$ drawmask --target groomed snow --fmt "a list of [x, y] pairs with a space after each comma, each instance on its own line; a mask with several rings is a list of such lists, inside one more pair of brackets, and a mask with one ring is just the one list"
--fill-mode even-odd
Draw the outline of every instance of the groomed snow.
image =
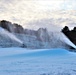
[[23, 48], [0, 48], [0, 75], [76, 75], [76, 53], [70, 52], [64, 49], [42, 49], [38, 50], [40, 49], [34, 50], [36, 49], [32, 50]]

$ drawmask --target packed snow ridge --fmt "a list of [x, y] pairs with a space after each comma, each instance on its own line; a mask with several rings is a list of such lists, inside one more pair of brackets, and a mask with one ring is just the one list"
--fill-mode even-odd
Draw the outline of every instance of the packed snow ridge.
[[45, 48], [43, 49], [56, 48], [70, 48], [71, 47], [76, 48], [76, 47], [65, 35], [61, 32], [47, 32], [49, 31], [45, 28], [39, 28], [37, 31], [33, 30], [25, 29], [20, 25], [16, 24], [12, 24], [12, 23], [8, 21], [3, 20], [1, 21], [0, 22], [0, 47], [22, 47], [31, 48], [40, 49]]

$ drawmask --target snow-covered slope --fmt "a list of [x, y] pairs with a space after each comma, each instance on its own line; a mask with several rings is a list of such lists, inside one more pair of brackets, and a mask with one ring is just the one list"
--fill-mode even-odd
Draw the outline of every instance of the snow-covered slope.
[[[18, 39], [22, 40], [23, 42], [27, 47], [28, 48], [40, 48], [38, 49], [42, 48], [46, 49], [51, 48], [69, 48], [71, 45], [65, 42], [64, 43], [63, 36], [63, 35], [66, 36], [65, 35], [61, 33], [59, 32], [56, 34], [52, 34], [52, 32], [50, 38], [49, 36], [49, 41], [41, 41], [35, 36], [28, 35], [22, 34], [14, 34], [16, 35]], [[41, 38], [42, 38], [42, 37], [41, 36]], [[67, 37], [65, 37], [65, 38], [66, 38]], [[66, 40], [65, 39], [65, 41], [66, 41]], [[73, 47], [74, 47], [74, 46], [73, 45]]]
[[[38, 30], [35, 35], [31, 35], [32, 30], [30, 33], [28, 29], [29, 34], [17, 34], [16, 32], [15, 36], [16, 35], [18, 39], [22, 40], [23, 42], [27, 47], [28, 48], [40, 48], [38, 49], [42, 48], [46, 49], [53, 48], [68, 48], [72, 47], [76, 48], [76, 47], [65, 35], [61, 32], [48, 32], [46, 28], [44, 29], [45, 28], [42, 28], [38, 29]], [[32, 32], [32, 34], [33, 34], [33, 33]]]
[[76, 48], [76, 47], [65, 35], [61, 32], [47, 32], [49, 31], [45, 28], [39, 28], [37, 31], [27, 30], [27, 33], [12, 33], [8, 31], [7, 30], [0, 27], [0, 32], [1, 30], [0, 35], [0, 47], [12, 47], [10, 46], [15, 47], [16, 46], [17, 47], [21, 47], [19, 46], [24, 47], [38, 49], [42, 49], [57, 48], [70, 48], [71, 47]]
[[22, 43], [23, 42], [16, 37], [16, 36], [4, 29], [0, 27], [0, 47], [7, 47], [16, 46], [20, 46]]
[[22, 48], [0, 48], [0, 75], [76, 75], [76, 54], [74, 53], [72, 53], [68, 51], [65, 49], [59, 49], [61, 48], [55, 49], [49, 49], [51, 50], [47, 49], [30, 50], [28, 49], [29, 50]]

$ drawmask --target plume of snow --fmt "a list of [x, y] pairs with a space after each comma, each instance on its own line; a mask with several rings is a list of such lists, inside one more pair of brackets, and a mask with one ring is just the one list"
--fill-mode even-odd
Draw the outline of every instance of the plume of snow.
[[0, 31], [2, 35], [3, 34], [7, 36], [13, 40], [14, 40], [22, 44], [24, 43], [14, 35], [6, 30], [0, 27]]
[[62, 32], [62, 37], [61, 37], [65, 43], [66, 43], [72, 47], [76, 49], [76, 46], [65, 36]]

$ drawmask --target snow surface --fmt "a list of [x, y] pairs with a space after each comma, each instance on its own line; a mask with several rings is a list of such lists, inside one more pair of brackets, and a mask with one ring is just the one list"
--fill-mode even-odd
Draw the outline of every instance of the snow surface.
[[36, 49], [32, 50], [23, 48], [0, 48], [0, 75], [76, 75], [76, 53], [70, 52], [64, 49], [58, 49], [60, 48], [56, 49]]

